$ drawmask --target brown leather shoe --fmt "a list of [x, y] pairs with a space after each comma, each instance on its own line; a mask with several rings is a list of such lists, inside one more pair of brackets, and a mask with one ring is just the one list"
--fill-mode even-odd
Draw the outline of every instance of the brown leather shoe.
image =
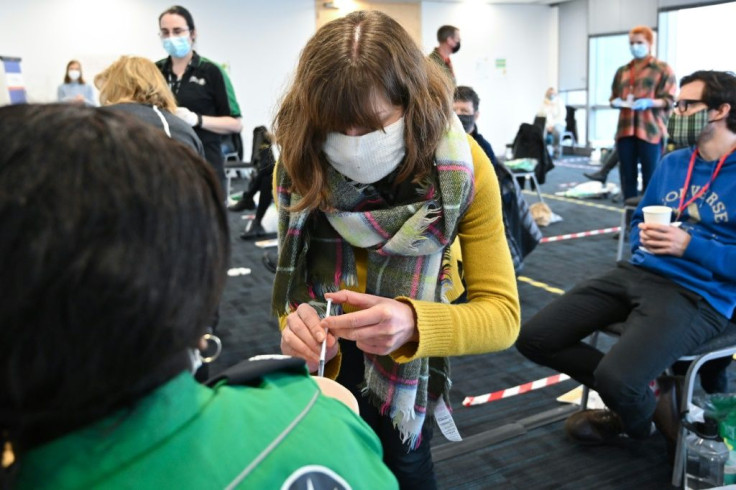
[[565, 426], [565, 431], [569, 437], [579, 443], [592, 445], [612, 443], [620, 440], [623, 436], [623, 424], [619, 416], [615, 413], [609, 410], [594, 409], [596, 410], [583, 410], [575, 413], [566, 419]]
[[659, 398], [653, 416], [653, 421], [656, 427], [664, 437], [667, 443], [667, 450], [670, 461], [674, 461], [677, 439], [681, 425], [679, 409], [679, 404], [684, 383], [684, 378], [681, 376], [662, 376], [657, 379], [659, 387]]

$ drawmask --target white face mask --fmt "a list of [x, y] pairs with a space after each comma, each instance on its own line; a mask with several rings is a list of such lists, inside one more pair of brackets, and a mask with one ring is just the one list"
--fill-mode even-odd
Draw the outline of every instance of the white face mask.
[[340, 133], [332, 132], [327, 135], [323, 150], [330, 165], [341, 174], [356, 182], [363, 184], [372, 184], [382, 179], [396, 169], [405, 156], [404, 127], [404, 118], [402, 117], [397, 121], [384, 128], [361, 136], [350, 136]]
[[74, 81], [78, 80], [80, 78], [81, 74], [80, 70], [69, 70], [68, 73], [69, 78]]

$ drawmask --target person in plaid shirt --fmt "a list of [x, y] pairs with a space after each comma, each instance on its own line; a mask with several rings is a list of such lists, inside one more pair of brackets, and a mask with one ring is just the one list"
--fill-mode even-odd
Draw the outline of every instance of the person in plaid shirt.
[[638, 173], [637, 164], [641, 163], [643, 190], [645, 189], [661, 155], [663, 137], [666, 133], [666, 127], [676, 90], [676, 79], [672, 68], [664, 62], [652, 56], [653, 32], [648, 26], [636, 26], [629, 33], [630, 49], [634, 58], [627, 64], [618, 68], [613, 81], [610, 102], [612, 107], [620, 109], [618, 126], [615, 138], [620, 161], [621, 186], [624, 199], [637, 196], [637, 181]]

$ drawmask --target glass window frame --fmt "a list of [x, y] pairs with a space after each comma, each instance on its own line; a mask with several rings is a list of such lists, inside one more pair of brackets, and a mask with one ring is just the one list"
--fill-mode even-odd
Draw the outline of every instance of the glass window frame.
[[588, 35], [587, 100], [587, 127], [586, 144], [593, 147], [612, 147], [615, 142], [615, 134], [618, 122], [618, 110], [611, 107], [609, 101], [613, 79], [617, 69], [631, 60], [631, 55], [628, 49], [628, 31]]

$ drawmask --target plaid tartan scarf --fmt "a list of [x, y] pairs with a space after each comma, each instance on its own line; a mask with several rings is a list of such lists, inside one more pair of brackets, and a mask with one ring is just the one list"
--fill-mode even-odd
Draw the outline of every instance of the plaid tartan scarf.
[[[281, 165], [277, 167], [279, 218], [279, 259], [273, 291], [273, 309], [279, 317], [292, 311], [305, 301], [323, 314], [325, 307], [323, 293], [358, 284], [353, 246], [367, 251], [366, 293], [391, 298], [402, 296], [425, 301], [446, 302], [445, 293], [451, 286], [445, 273], [449, 264], [449, 248], [457, 233], [459, 222], [473, 198], [474, 189], [472, 156], [466, 135], [458, 119], [454, 117], [435, 153], [435, 172], [424, 183], [411, 185], [410, 202], [396, 204], [388, 203], [374, 185], [363, 185], [349, 180], [329, 166], [327, 176], [331, 192], [331, 202], [318, 211], [288, 212], [287, 208], [297, 203], [301, 196], [290, 192], [291, 181]], [[395, 363], [391, 357], [365, 354], [364, 393], [381, 412], [389, 415], [405, 442], [416, 448], [426, 415], [432, 416], [434, 407], [441, 396], [449, 407], [449, 358], [424, 358], [401, 364]]]

